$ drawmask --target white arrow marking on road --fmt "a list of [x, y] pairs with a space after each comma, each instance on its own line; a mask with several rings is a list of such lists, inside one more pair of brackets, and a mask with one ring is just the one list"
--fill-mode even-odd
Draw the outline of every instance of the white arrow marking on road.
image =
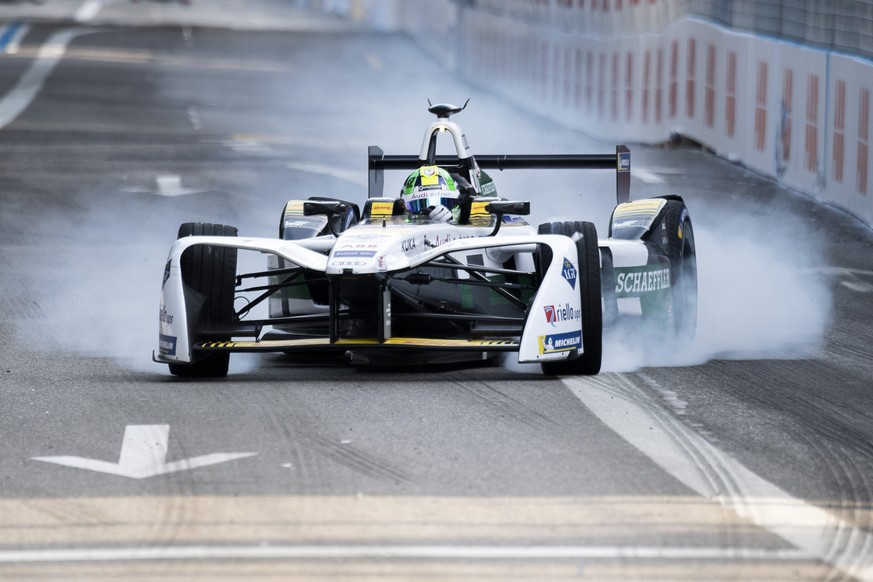
[[252, 452], [240, 453], [216, 453], [168, 463], [166, 462], [169, 434], [169, 425], [127, 425], [118, 462], [115, 463], [75, 456], [61, 456], [33, 457], [34, 460], [58, 464], [71, 467], [116, 475], [134, 479], [142, 479], [154, 476], [216, 464], [256, 455]]
[[86, 0], [76, 11], [73, 18], [76, 22], [83, 23], [91, 21], [99, 13], [103, 7], [103, 3], [102, 0]]
[[203, 190], [187, 188], [183, 187], [181, 183], [181, 178], [179, 175], [167, 174], [156, 176], [156, 181], [158, 188], [157, 194], [161, 196], [172, 197], [201, 193]]

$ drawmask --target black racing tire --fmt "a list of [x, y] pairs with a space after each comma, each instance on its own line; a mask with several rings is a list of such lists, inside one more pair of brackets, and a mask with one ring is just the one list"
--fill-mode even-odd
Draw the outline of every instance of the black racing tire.
[[[196, 325], [212, 322], [232, 322], [234, 318], [234, 301], [237, 255], [237, 249], [197, 245], [185, 250], [180, 261], [183, 283], [195, 296], [203, 301]], [[170, 374], [182, 377], [203, 378], [225, 377], [228, 373], [229, 361], [229, 353], [211, 353], [190, 364], [169, 364]], [[184, 223], [179, 227], [178, 239], [188, 236], [237, 236], [237, 228], [218, 224], [200, 223]], [[209, 338], [217, 341], [229, 341], [230, 337], [225, 338]], [[192, 334], [191, 341], [196, 342], [201, 339]]]
[[554, 362], [545, 362], [540, 365], [545, 375], [597, 375], [601, 368], [602, 356], [603, 317], [601, 295], [601, 273], [600, 254], [596, 229], [592, 222], [576, 222], [556, 222], [541, 224], [538, 229], [538, 234], [554, 234], [568, 236], [576, 241], [579, 266], [579, 289], [581, 296], [583, 354], [574, 359]]
[[675, 337], [681, 341], [690, 341], [694, 338], [697, 322], [698, 285], [697, 276], [696, 247], [693, 228], [688, 210], [684, 203], [678, 200], [668, 200], [664, 218], [664, 222], [666, 229], [667, 253], [671, 268], [671, 277], [673, 320]]

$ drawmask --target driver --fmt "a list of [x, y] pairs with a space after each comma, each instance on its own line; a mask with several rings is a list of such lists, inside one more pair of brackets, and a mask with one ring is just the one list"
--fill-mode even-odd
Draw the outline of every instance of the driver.
[[448, 222], [453, 220], [457, 222], [460, 210], [459, 204], [461, 195], [456, 182], [448, 171], [436, 166], [422, 166], [408, 176], [401, 191], [400, 197], [404, 202], [409, 213], [420, 216], [428, 216], [431, 220]]

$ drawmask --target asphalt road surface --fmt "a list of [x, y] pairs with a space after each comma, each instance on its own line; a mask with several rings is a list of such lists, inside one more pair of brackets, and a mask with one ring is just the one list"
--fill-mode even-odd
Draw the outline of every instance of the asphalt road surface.
[[[235, 225], [246, 235], [273, 236], [286, 199], [326, 194], [360, 202], [366, 198], [366, 147], [379, 144], [387, 153], [415, 153], [430, 118], [425, 99], [471, 104], [458, 118], [477, 153], [606, 153], [614, 148], [553, 124], [501, 101], [446, 74], [404, 37], [360, 33], [244, 32], [192, 28], [62, 29], [45, 24], [31, 27], [15, 54], [0, 56], [0, 450], [0, 579], [16, 579], [671, 580], [873, 580], [873, 234], [859, 222], [690, 146], [634, 147], [633, 198], [674, 192], [686, 196], [698, 237], [701, 303], [698, 343], [690, 353], [616, 332], [606, 339], [604, 373], [591, 378], [546, 378], [536, 368], [506, 362], [477, 366], [370, 369], [268, 356], [233, 356], [229, 377], [216, 381], [180, 381], [150, 359], [157, 342], [158, 298], [163, 264], [179, 223], [191, 220]], [[612, 175], [561, 173], [520, 177], [501, 172], [495, 177], [500, 195], [531, 200], [534, 223], [562, 217], [593, 220], [604, 235], [614, 196]], [[388, 188], [400, 188], [403, 176], [388, 176]]]

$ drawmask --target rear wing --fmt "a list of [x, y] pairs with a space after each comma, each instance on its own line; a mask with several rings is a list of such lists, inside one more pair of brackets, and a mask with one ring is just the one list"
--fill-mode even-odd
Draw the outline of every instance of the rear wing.
[[[630, 181], [630, 149], [623, 145], [617, 145], [615, 154], [556, 154], [534, 155], [475, 155], [475, 161], [480, 168], [489, 170], [530, 169], [611, 169], [616, 171], [616, 199], [619, 204], [629, 201]], [[368, 197], [379, 197], [383, 195], [385, 170], [414, 170], [425, 163], [416, 155], [385, 155], [382, 149], [377, 146], [370, 146], [368, 152]], [[436, 156], [435, 162], [438, 166], [450, 168], [459, 164], [457, 156]]]

